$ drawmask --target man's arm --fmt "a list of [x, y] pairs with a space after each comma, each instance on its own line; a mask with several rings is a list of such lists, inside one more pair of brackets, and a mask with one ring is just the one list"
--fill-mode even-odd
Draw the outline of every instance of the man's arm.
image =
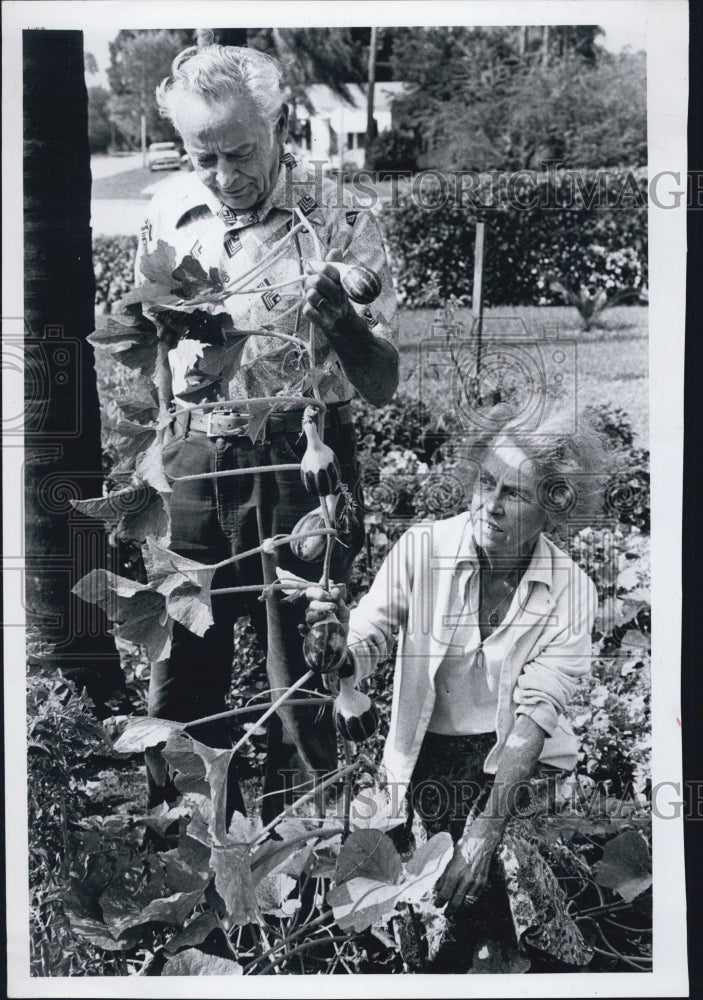
[[363, 397], [374, 406], [380, 406], [390, 401], [397, 389], [398, 381], [399, 355], [394, 346], [387, 341], [374, 335], [362, 317], [355, 312], [340, 281], [339, 273], [330, 263], [341, 260], [341, 252], [333, 249], [327, 256], [328, 264], [308, 263], [310, 274], [305, 284], [306, 300], [302, 314], [322, 330], [337, 354], [348, 378]]

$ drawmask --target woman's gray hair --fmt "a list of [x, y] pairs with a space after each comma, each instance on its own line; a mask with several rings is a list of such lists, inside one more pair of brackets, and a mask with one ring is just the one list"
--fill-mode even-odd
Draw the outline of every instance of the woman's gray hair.
[[603, 490], [608, 473], [606, 443], [587, 414], [575, 414], [573, 410], [563, 409], [553, 405], [548, 408], [536, 428], [526, 428], [524, 419], [507, 404], [502, 403], [495, 406], [485, 417], [486, 433], [472, 450], [479, 460], [500, 442], [507, 439], [521, 449], [536, 469], [539, 501], [547, 516], [549, 528], [564, 527], [569, 520], [581, 522], [603, 508], [604, 497]]
[[280, 113], [283, 100], [281, 88], [281, 68], [278, 61], [257, 49], [210, 44], [200, 48], [194, 46], [183, 51], [174, 59], [171, 69], [171, 76], [164, 79], [156, 89], [156, 100], [161, 116], [175, 124], [175, 112], [179, 99], [186, 94], [194, 94], [216, 103], [244, 95], [249, 96], [264, 121], [273, 128]]

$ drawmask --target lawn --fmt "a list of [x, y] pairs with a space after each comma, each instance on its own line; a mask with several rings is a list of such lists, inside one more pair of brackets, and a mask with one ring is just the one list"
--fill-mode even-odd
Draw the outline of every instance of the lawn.
[[[605, 313], [598, 328], [585, 332], [580, 329], [577, 313], [572, 307], [496, 307], [485, 311], [483, 356], [490, 360], [498, 348], [503, 359], [507, 356], [524, 367], [534, 358], [538, 366], [543, 364], [547, 382], [554, 381], [554, 375], [563, 375], [562, 389], [576, 399], [578, 406], [608, 404], [621, 408], [631, 420], [640, 447], [646, 447], [648, 440], [648, 319], [646, 306], [621, 306]], [[431, 353], [427, 341], [444, 339], [446, 333], [437, 325], [436, 310], [401, 310], [399, 345], [401, 357], [400, 389], [412, 395], [420, 396], [436, 415], [446, 411], [454, 396], [452, 368], [444, 364], [444, 349], [440, 343]], [[455, 317], [462, 337], [471, 337], [471, 310], [458, 310]], [[564, 359], [557, 367], [550, 359], [554, 356], [555, 339], [559, 339]]]

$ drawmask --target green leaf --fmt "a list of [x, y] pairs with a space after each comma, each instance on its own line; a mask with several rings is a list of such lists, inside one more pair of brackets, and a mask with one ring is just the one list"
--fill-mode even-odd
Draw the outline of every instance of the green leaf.
[[294, 878], [283, 872], [276, 871], [263, 877], [256, 886], [256, 900], [258, 911], [263, 914], [268, 914], [283, 917], [291, 916], [300, 905], [300, 900], [289, 900], [290, 895], [297, 883]]
[[113, 631], [119, 638], [145, 647], [149, 659], [153, 662], [167, 658], [170, 653], [172, 625], [167, 613], [165, 597], [149, 586], [118, 576], [102, 568], [85, 575], [73, 588], [73, 593], [87, 602], [95, 603], [104, 610], [110, 620], [117, 623]]
[[520, 953], [511, 942], [487, 940], [475, 946], [472, 967], [467, 971], [471, 974], [524, 974], [531, 968], [530, 958]]
[[351, 878], [361, 877], [395, 885], [402, 875], [402, 864], [401, 859], [391, 840], [379, 830], [366, 829], [354, 831], [346, 840], [339, 854], [335, 876], [335, 884], [339, 885]]
[[129, 422], [135, 422], [143, 426], [155, 427], [159, 415], [158, 398], [154, 385], [144, 378], [137, 378], [130, 384], [129, 393], [115, 398], [111, 402], [115, 409]]
[[249, 418], [247, 429], [247, 434], [253, 444], [264, 442], [267, 423], [269, 417], [275, 408], [272, 404], [250, 404], [248, 408]]
[[232, 960], [207, 954], [195, 948], [188, 948], [167, 961], [164, 966], [161, 975], [168, 976], [218, 975], [225, 976], [242, 974], [242, 966]]
[[170, 954], [174, 954], [181, 948], [191, 947], [202, 943], [214, 929], [219, 926], [215, 912], [208, 910], [192, 920], [177, 934], [164, 945], [164, 950]]
[[130, 873], [128, 878], [114, 877], [106, 892], [101, 895], [99, 902], [105, 922], [114, 936], [119, 937], [130, 929], [146, 923], [157, 922], [181, 926], [193, 908], [200, 901], [209, 881], [207, 873], [194, 871], [184, 863], [174, 851], [154, 857], [151, 865], [143, 871], [141, 864]]
[[167, 544], [170, 533], [170, 520], [167, 502], [162, 494], [149, 485], [124, 488], [109, 494], [105, 497], [82, 500], [71, 500], [72, 506], [83, 514], [103, 521], [109, 530], [113, 531], [117, 538], [143, 542], [149, 534]]
[[113, 470], [113, 474], [117, 474], [130, 471], [134, 468], [137, 457], [151, 446], [157, 438], [157, 425], [149, 426], [138, 422], [125, 419], [119, 419], [110, 426], [106, 443], [108, 448], [112, 447], [119, 457], [119, 463]]
[[223, 845], [227, 842], [227, 834], [225, 822], [227, 775], [232, 756], [232, 750], [211, 748], [182, 733], [177, 733], [170, 738], [162, 752], [170, 767], [179, 772], [175, 779], [176, 786], [183, 792], [194, 792], [200, 795], [203, 789], [203, 777], [209, 796], [209, 807], [205, 818], [208, 824], [208, 831], [213, 843]]
[[160, 238], [154, 249], [141, 255], [139, 262], [139, 268], [143, 277], [149, 281], [169, 286], [172, 279], [172, 273], [176, 266], [176, 252], [175, 248]]
[[162, 453], [163, 449], [163, 431], [160, 431], [150, 446], [136, 457], [135, 466], [135, 473], [138, 478], [161, 493], [168, 493], [172, 491], [170, 483], [166, 476], [163, 465]]
[[139, 940], [139, 931], [133, 931], [122, 936], [114, 936], [105, 923], [97, 919], [78, 915], [68, 907], [64, 906], [64, 911], [69, 920], [72, 932], [78, 937], [85, 939], [95, 945], [108, 951], [128, 951], [135, 947]]
[[210, 865], [215, 874], [215, 886], [225, 905], [229, 919], [236, 924], [245, 924], [256, 922], [257, 916], [255, 887], [250, 866], [249, 843], [238, 843], [225, 846], [212, 845]]
[[[449, 833], [438, 833], [419, 849], [406, 868], [406, 872], [399, 885], [364, 877], [351, 877], [328, 892], [327, 901], [332, 905], [335, 920], [342, 930], [352, 929], [359, 932], [386, 918], [399, 903], [418, 903], [427, 892], [431, 891], [451, 859], [453, 852], [453, 843]], [[377, 834], [378, 831], [366, 830], [352, 834], [348, 839], [359, 834]]]
[[159, 593], [165, 596], [167, 609], [170, 617], [195, 634], [202, 637], [213, 623], [211, 599], [211, 583], [216, 569], [179, 555], [160, 544], [154, 539], [148, 537], [143, 555], [149, 582]]
[[613, 889], [628, 903], [648, 889], [652, 883], [651, 857], [645, 840], [636, 832], [630, 831], [621, 834], [606, 843], [601, 860], [592, 867], [599, 885]]
[[113, 355], [117, 361], [132, 369], [140, 371], [143, 375], [152, 376], [156, 365], [158, 334], [156, 326], [146, 317], [140, 316], [139, 322], [134, 322], [133, 314], [120, 315], [115, 313], [105, 317], [105, 326], [88, 336], [88, 340], [93, 346], [103, 348]]
[[142, 753], [147, 747], [154, 747], [166, 742], [175, 732], [179, 732], [183, 729], [184, 723], [148, 717], [146, 718], [133, 718], [129, 723], [114, 745], [116, 751], [128, 753]]

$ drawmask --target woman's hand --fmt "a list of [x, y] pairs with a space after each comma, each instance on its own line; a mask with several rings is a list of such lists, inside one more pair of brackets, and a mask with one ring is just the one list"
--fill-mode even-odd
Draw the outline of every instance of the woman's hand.
[[502, 824], [477, 817], [467, 828], [461, 839], [456, 844], [453, 857], [438, 884], [437, 905], [441, 906], [447, 903], [447, 915], [453, 914], [463, 905], [471, 905], [475, 903], [487, 884], [490, 864], [502, 836]]
[[[304, 283], [305, 304], [301, 313], [325, 333], [333, 331], [339, 322], [352, 311], [350, 301], [341, 283], [340, 276], [336, 268], [325, 263], [308, 261], [305, 265], [309, 273]], [[342, 261], [342, 255], [340, 250], [330, 250], [326, 256], [325, 261]]]
[[330, 613], [335, 614], [346, 634], [348, 632], [350, 612], [344, 600], [346, 587], [332, 586], [328, 592], [321, 586], [311, 586], [304, 592], [309, 603], [306, 615], [306, 623], [309, 627]]

